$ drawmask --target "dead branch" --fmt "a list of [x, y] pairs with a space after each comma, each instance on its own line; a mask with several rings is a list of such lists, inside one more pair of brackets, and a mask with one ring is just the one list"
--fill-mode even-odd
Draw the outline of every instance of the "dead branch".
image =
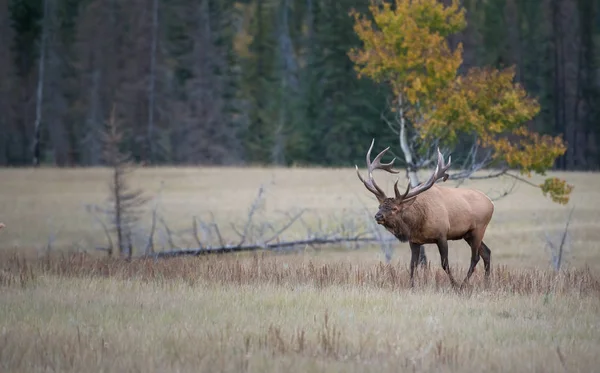
[[205, 249], [204, 248], [201, 242], [200, 238], [198, 234], [198, 225], [196, 216], [195, 215], [192, 219], [193, 235], [194, 238], [198, 247], [198, 248], [203, 249]]
[[145, 252], [148, 253], [153, 253], [154, 251], [154, 234], [156, 227], [157, 214], [157, 210], [156, 206], [155, 206], [152, 211], [152, 218], [150, 231], [148, 239], [148, 241]]
[[556, 262], [555, 267], [557, 271], [561, 269], [560, 268], [562, 263], [563, 254], [563, 250], [566, 240], [570, 223], [571, 221], [572, 215], [574, 211], [574, 207], [573, 207], [570, 212], [566, 223], [564, 231], [562, 235], [560, 245], [558, 249], [558, 254]]
[[225, 245], [224, 242], [223, 238], [221, 234], [218, 226], [216, 223], [214, 216], [214, 215], [211, 211], [210, 215], [211, 215], [212, 222], [211, 226], [214, 228], [215, 232], [216, 233], [219, 240], [220, 245], [223, 246]]
[[[208, 247], [201, 249], [178, 250], [158, 252], [147, 256], [154, 258], [169, 258], [183, 256], [197, 256], [211, 254], [219, 254], [249, 251], [289, 248], [297, 246], [323, 245], [345, 243], [349, 242], [362, 243], [379, 242], [378, 238], [366, 237], [358, 237], [353, 237], [316, 238], [290, 241], [285, 241], [276, 243], [259, 245], [260, 244], [239, 245], [235, 244], [216, 247]], [[392, 237], [388, 240], [392, 241]]]
[[301, 211], [289, 219], [288, 223], [286, 224], [276, 232], [269, 238], [264, 241], [266, 245], [267, 244], [271, 241], [277, 238], [299, 219], [304, 212], [306, 210], [301, 210]]
[[154, 206], [152, 210], [152, 215], [151, 226], [149, 234], [145, 252], [148, 253], [148, 252], [152, 253], [155, 251], [154, 246], [154, 236], [156, 228], [157, 216], [159, 205], [161, 200], [162, 192], [164, 185], [161, 181], [161, 185], [156, 198], [155, 197], [155, 202]]
[[492, 189], [485, 192], [492, 201], [497, 201], [509, 195], [513, 192], [517, 185], [517, 180], [513, 178], [513, 182], [510, 187], [506, 188], [499, 194], [495, 196], [492, 193]]
[[167, 236], [167, 241], [172, 251], [176, 246], [173, 240], [173, 233], [164, 218], [160, 217], [160, 222], [162, 225], [164, 229]]
[[390, 243], [395, 242], [393, 239], [384, 240], [382, 233], [378, 226], [370, 216], [369, 211], [367, 207], [364, 203], [360, 202], [362, 209], [365, 213], [368, 218], [366, 220], [371, 232], [374, 236], [373, 238], [377, 240], [380, 244], [380, 247], [385, 257], [387, 264], [391, 261], [393, 253], [393, 247]]
[[573, 207], [570, 212], [566, 221], [564, 230], [561, 235], [558, 245], [556, 244], [554, 239], [551, 238], [547, 231], [544, 231], [544, 235], [547, 247], [548, 247], [550, 252], [552, 265], [556, 271], [560, 271], [564, 257], [564, 253], [566, 248], [569, 234], [568, 230], [570, 225], [575, 207]]
[[109, 229], [102, 219], [100, 219], [96, 213], [96, 211], [101, 210], [98, 206], [92, 205], [86, 205], [85, 209], [93, 217], [96, 222], [100, 224], [104, 232], [108, 242], [108, 248], [97, 248], [97, 250], [106, 250], [110, 256], [112, 256], [114, 248], [113, 242], [110, 233]]
[[247, 238], [248, 233], [250, 228], [253, 221], [253, 218], [260, 205], [263, 199], [264, 190], [264, 186], [262, 184], [259, 188], [258, 194], [250, 207], [246, 221], [243, 229], [243, 233], [241, 233], [237, 230], [236, 226], [232, 223], [231, 224], [232, 229], [240, 236], [240, 241], [238, 245], [243, 245]]
[[50, 253], [53, 249], [53, 245], [56, 240], [57, 232], [58, 231], [60, 231], [60, 229], [55, 229], [52, 219], [47, 219], [47, 224], [51, 226], [49, 235], [44, 249], [46, 254]]

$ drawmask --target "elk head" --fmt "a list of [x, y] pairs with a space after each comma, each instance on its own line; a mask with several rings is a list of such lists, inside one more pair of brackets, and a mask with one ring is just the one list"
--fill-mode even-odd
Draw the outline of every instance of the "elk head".
[[373, 178], [373, 171], [377, 169], [385, 170], [390, 173], [399, 173], [399, 171], [392, 169], [395, 158], [389, 163], [381, 163], [381, 157], [389, 150], [389, 146], [379, 153], [371, 163], [370, 157], [374, 144], [374, 139], [373, 139], [366, 156], [368, 179], [364, 181], [356, 165], [357, 174], [359, 178], [368, 190], [374, 194], [379, 202], [379, 209], [374, 217], [377, 223], [389, 228], [396, 219], [397, 215], [407, 208], [411, 206], [419, 194], [424, 192], [433, 186], [437, 180], [441, 178], [445, 181], [449, 176], [446, 172], [451, 164], [451, 157], [448, 161], [448, 164], [444, 164], [443, 157], [438, 147], [437, 151], [438, 157], [436, 169], [426, 182], [420, 184], [412, 189], [409, 181], [405, 193], [400, 193], [398, 187], [398, 179], [394, 185], [395, 197], [387, 197], [383, 190], [377, 185]]

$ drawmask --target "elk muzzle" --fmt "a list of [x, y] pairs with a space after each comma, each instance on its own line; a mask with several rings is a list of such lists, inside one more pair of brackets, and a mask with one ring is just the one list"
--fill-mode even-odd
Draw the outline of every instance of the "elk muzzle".
[[377, 223], [381, 225], [382, 224], [384, 223], [384, 217], [382, 213], [381, 212], [377, 212], [374, 217]]

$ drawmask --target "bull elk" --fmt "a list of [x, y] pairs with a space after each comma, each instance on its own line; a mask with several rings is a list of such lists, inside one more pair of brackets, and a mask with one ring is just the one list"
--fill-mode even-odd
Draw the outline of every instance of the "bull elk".
[[409, 182], [406, 190], [402, 195], [398, 189], [398, 180], [394, 185], [395, 196], [387, 198], [383, 191], [375, 182], [372, 174], [374, 170], [379, 169], [392, 173], [400, 172], [392, 168], [395, 158], [390, 163], [381, 163], [381, 159], [390, 147], [386, 148], [371, 161], [371, 153], [374, 143], [374, 138], [366, 156], [368, 179], [364, 180], [356, 166], [357, 175], [367, 189], [375, 195], [379, 203], [379, 209], [374, 217], [377, 223], [383, 226], [401, 242], [409, 242], [411, 251], [410, 274], [410, 285], [414, 286], [414, 273], [420, 253], [420, 244], [436, 244], [439, 250], [442, 266], [449, 277], [453, 287], [457, 285], [451, 273], [448, 262], [448, 240], [464, 240], [469, 244], [472, 253], [470, 267], [463, 283], [467, 283], [481, 257], [484, 261], [486, 280], [490, 274], [491, 252], [483, 241], [484, 234], [494, 212], [493, 202], [479, 190], [442, 187], [435, 184], [438, 179], [446, 181], [449, 176], [446, 172], [451, 164], [451, 157], [446, 165], [441, 152], [437, 149], [437, 165], [432, 175], [425, 181], [412, 189]]

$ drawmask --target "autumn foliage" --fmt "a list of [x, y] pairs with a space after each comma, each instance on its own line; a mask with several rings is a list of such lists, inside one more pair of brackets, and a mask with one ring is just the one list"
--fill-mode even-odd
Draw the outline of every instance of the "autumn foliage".
[[[438, 139], [451, 146], [458, 140], [459, 133], [476, 134], [480, 146], [493, 150], [494, 160], [529, 177], [534, 172], [542, 175], [553, 166], [555, 159], [566, 152], [566, 147], [561, 137], [554, 137], [531, 132], [526, 123], [538, 114], [540, 106], [535, 98], [529, 96], [523, 87], [514, 81], [515, 73], [514, 67], [499, 70], [491, 67], [473, 68], [461, 75], [457, 72], [462, 63], [462, 43], [452, 50], [446, 38], [466, 28], [465, 11], [457, 0], [453, 0], [451, 6], [446, 6], [436, 0], [395, 0], [394, 4], [380, 2], [371, 4], [369, 16], [352, 12], [355, 21], [354, 30], [362, 42], [362, 47], [350, 50], [349, 55], [359, 75], [390, 86], [401, 107], [403, 116], [418, 132], [422, 141], [427, 142]], [[539, 187], [557, 203], [567, 204], [572, 187], [563, 180], [548, 177]]]

